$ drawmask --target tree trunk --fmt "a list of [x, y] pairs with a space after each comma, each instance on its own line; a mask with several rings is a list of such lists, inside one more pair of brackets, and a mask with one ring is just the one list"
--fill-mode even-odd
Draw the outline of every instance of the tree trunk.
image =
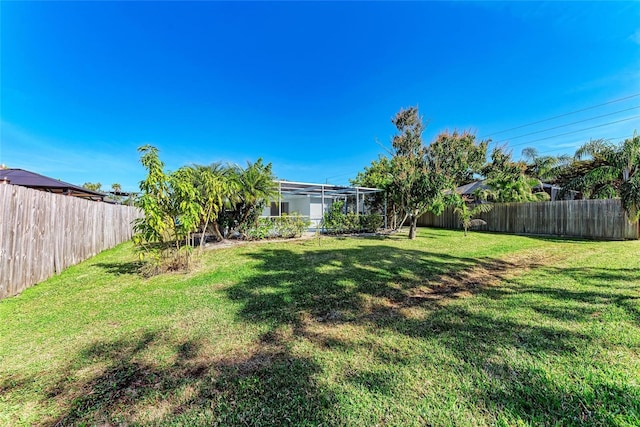
[[409, 239], [415, 239], [416, 235], [417, 222], [418, 218], [416, 215], [411, 215], [410, 221], [411, 219], [411, 221], [409, 233]]
[[201, 251], [204, 246], [204, 242], [205, 238], [206, 230], [208, 226], [210, 216], [212, 209], [211, 207], [210, 207], [207, 213], [207, 214], [204, 226], [202, 232], [200, 240], [200, 249]]
[[404, 224], [409, 216], [409, 214], [405, 214], [401, 221], [398, 222], [397, 221], [395, 230], [399, 230]]
[[213, 229], [217, 239], [220, 241], [224, 240], [224, 238], [219, 229], [219, 225], [217, 221], [214, 220], [212, 223]]
[[241, 218], [235, 228], [237, 232], [241, 227], [247, 220], [249, 216], [253, 209], [253, 205], [248, 205], [246, 211], [242, 214]]

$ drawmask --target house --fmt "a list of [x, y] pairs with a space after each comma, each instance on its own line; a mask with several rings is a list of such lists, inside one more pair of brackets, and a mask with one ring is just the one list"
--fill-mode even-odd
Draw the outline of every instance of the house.
[[6, 168], [0, 170], [0, 183], [22, 186], [38, 190], [59, 194], [67, 195], [97, 201], [109, 201], [106, 194], [100, 192], [94, 191], [62, 181], [48, 177], [29, 171], [21, 169], [14, 169]]
[[345, 200], [345, 209], [361, 214], [369, 213], [366, 204], [366, 196], [380, 192], [384, 190], [373, 188], [341, 186], [336, 185], [295, 182], [281, 180], [276, 182], [278, 186], [278, 193], [277, 200], [263, 210], [261, 217], [277, 217], [283, 214], [290, 214], [295, 212], [303, 216], [308, 217], [311, 222], [310, 228], [311, 232], [319, 227], [324, 216], [335, 201]]
[[567, 200], [577, 200], [582, 198], [580, 191], [570, 190], [566, 191], [563, 198], [559, 198], [562, 187], [558, 186], [554, 184], [542, 183], [541, 186], [534, 187], [534, 189], [539, 191], [540, 189], [550, 195], [550, 201]]

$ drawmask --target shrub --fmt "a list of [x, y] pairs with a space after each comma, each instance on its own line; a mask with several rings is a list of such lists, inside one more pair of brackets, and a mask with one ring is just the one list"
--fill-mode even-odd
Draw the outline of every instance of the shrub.
[[348, 212], [344, 217], [343, 228], [343, 233], [350, 233], [359, 232], [360, 226], [360, 220], [358, 214], [352, 212]]
[[311, 222], [308, 218], [302, 216], [298, 213], [295, 212], [289, 215], [283, 214], [282, 216], [274, 218], [274, 226], [276, 233], [279, 237], [289, 238], [300, 237], [304, 231], [308, 228]]
[[274, 238], [278, 237], [287, 238], [299, 237], [310, 226], [310, 220], [295, 212], [289, 215], [285, 214], [279, 217], [265, 218], [259, 218], [255, 225], [246, 229], [244, 232], [248, 239], [259, 240], [269, 238]]
[[377, 213], [371, 213], [373, 214], [361, 215], [360, 218], [360, 225], [361, 231], [367, 232], [371, 232], [371, 233], [375, 232], [379, 229], [384, 225], [384, 221], [383, 216]]
[[344, 232], [345, 215], [343, 212], [344, 205], [344, 201], [335, 201], [330, 207], [327, 213], [324, 214], [323, 221], [325, 230], [329, 233], [334, 233], [338, 234]]
[[189, 270], [193, 262], [193, 248], [187, 244], [177, 248], [170, 246], [155, 245], [147, 245], [144, 252], [140, 252], [140, 274], [145, 277], [150, 277], [168, 272]]
[[328, 211], [324, 216], [324, 227], [327, 233], [336, 234], [360, 232], [374, 232], [383, 226], [383, 216], [377, 213], [361, 215], [351, 212], [343, 214], [344, 201], [336, 201], [331, 206]]
[[263, 239], [268, 238], [273, 231], [274, 226], [273, 221], [269, 218], [258, 218], [254, 226], [247, 228], [244, 232], [247, 238], [251, 240], [259, 240]]

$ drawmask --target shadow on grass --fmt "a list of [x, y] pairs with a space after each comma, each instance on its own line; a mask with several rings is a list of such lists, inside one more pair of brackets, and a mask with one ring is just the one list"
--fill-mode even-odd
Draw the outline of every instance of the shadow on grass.
[[[346, 324], [361, 326], [375, 337], [385, 332], [428, 342], [436, 341], [478, 376], [487, 377], [475, 386], [474, 395], [468, 398], [485, 412], [487, 424], [503, 421], [507, 424], [527, 423], [545, 425], [613, 424], [613, 414], [623, 416], [632, 425], [640, 411], [640, 395], [636, 389], [620, 387], [602, 381], [588, 390], [564, 385], [532, 367], [515, 366], [504, 358], [505, 351], [566, 358], [590, 344], [591, 338], [574, 330], [532, 322], [524, 322], [451, 302], [478, 294], [502, 301], [517, 293], [541, 293], [559, 303], [588, 305], [572, 309], [569, 317], [559, 308], [539, 306], [532, 308], [552, 318], [587, 321], [603, 300], [637, 316], [637, 306], [631, 296], [606, 289], [572, 290], [517, 285], [512, 278], [528, 270], [543, 269], [549, 274], [580, 275], [578, 270], [550, 268], [528, 258], [504, 260], [459, 257], [427, 251], [402, 249], [374, 240], [349, 249], [319, 249], [314, 246], [294, 250], [264, 247], [245, 254], [258, 262], [255, 275], [227, 288], [228, 297], [243, 304], [238, 316], [242, 322], [267, 324], [270, 329], [255, 344], [256, 350], [244, 355], [216, 358], [207, 354], [202, 341], [190, 340], [175, 343], [158, 331], [141, 331], [125, 339], [96, 341], [75, 356], [46, 396], [59, 402], [64, 411], [58, 418], [43, 421], [42, 425], [129, 424], [236, 425], [345, 425], [336, 391], [315, 380], [326, 368], [314, 357], [290, 350], [294, 339], [311, 345], [315, 354], [337, 350], [348, 352], [367, 351], [376, 360], [394, 367], [423, 363], [402, 351], [327, 333]], [[403, 399], [398, 377], [384, 370], [353, 366], [339, 380], [388, 399]], [[591, 283], [615, 279], [631, 290], [639, 285], [635, 271], [582, 269], [581, 280]], [[102, 264], [116, 274], [132, 274], [126, 266]], [[3, 392], [24, 386], [24, 380], [0, 385]], [[158, 353], [171, 354], [165, 361], [154, 360]], [[292, 331], [292, 337], [278, 333], [284, 329]], [[409, 315], [418, 310], [421, 316]]]
[[[571, 289], [547, 286], [529, 287], [522, 288], [522, 292], [532, 294], [543, 295], [559, 301], [580, 302], [581, 306], [566, 307], [566, 312], [557, 311], [556, 313], [548, 312], [558, 318], [566, 318], [569, 314], [576, 318], [597, 317], [604, 308], [611, 305], [623, 309], [625, 313], [634, 319], [635, 323], [640, 324], [640, 271], [636, 269], [622, 268], [599, 268], [588, 267], [584, 268], [548, 268], [549, 274], [559, 278], [569, 278], [578, 285]], [[543, 311], [549, 309], [544, 307], [538, 307]]]
[[[139, 332], [136, 337], [111, 341], [97, 341], [79, 353], [62, 374], [59, 381], [47, 391], [47, 399], [59, 401], [64, 412], [54, 419], [42, 420], [39, 426], [156, 424], [207, 425], [327, 425], [334, 402], [331, 393], [320, 388], [311, 377], [320, 370], [315, 361], [290, 355], [280, 343], [271, 338], [258, 351], [248, 356], [213, 360], [201, 351], [201, 342], [193, 340], [171, 345], [160, 332]], [[154, 352], [159, 348], [174, 355], [169, 363], [156, 363]], [[23, 387], [23, 382], [12, 384], [3, 384], [2, 391], [11, 391], [12, 387]]]
[[528, 425], [560, 425], [577, 426], [594, 425], [598, 426], [609, 425], [637, 425], [640, 412], [640, 401], [637, 390], [630, 384], [615, 385], [604, 380], [593, 380], [588, 384], [577, 389], [565, 383], [559, 383], [545, 371], [531, 367], [520, 368], [516, 371], [509, 363], [486, 363], [483, 368], [492, 378], [492, 387], [485, 387], [483, 398], [488, 408], [499, 415], [500, 425], [523, 425], [524, 419]]
[[130, 262], [114, 262], [110, 263], [106, 262], [94, 263], [95, 266], [103, 269], [107, 273], [115, 275], [140, 275], [141, 268], [144, 264], [140, 261], [132, 261]]
[[[570, 270], [554, 270], [527, 258], [504, 260], [458, 257], [440, 253], [403, 249], [376, 243], [348, 249], [297, 251], [282, 249], [265, 249], [247, 255], [259, 261], [258, 274], [230, 288], [229, 296], [244, 303], [240, 318], [249, 321], [263, 321], [275, 326], [289, 325], [297, 338], [310, 341], [322, 350], [341, 349], [354, 350], [352, 340], [341, 340], [318, 331], [318, 324], [338, 328], [343, 324], [364, 326], [375, 335], [387, 331], [427, 341], [437, 341], [469, 366], [478, 367], [495, 381], [491, 388], [478, 387], [476, 399], [495, 409], [493, 421], [505, 420], [509, 423], [525, 420], [532, 423], [553, 424], [608, 423], [612, 414], [638, 414], [640, 392], [631, 393], [627, 401], [621, 398], [629, 389], [619, 389], [610, 384], [601, 385], [609, 388], [609, 394], [560, 390], [554, 379], [522, 368], [516, 375], [495, 375], [499, 371], [510, 371], [508, 366], [497, 368], [495, 360], [504, 360], [505, 352], [519, 352], [535, 357], [569, 357], [592, 344], [592, 337], [563, 325], [540, 323], [530, 319], [491, 315], [482, 310], [474, 310], [465, 305], [451, 304], [452, 300], [480, 294], [503, 300], [518, 292], [545, 292], [559, 304], [593, 304], [605, 299], [637, 317], [637, 309], [631, 306], [631, 296], [615, 296], [611, 289], [576, 291], [531, 288], [515, 283], [512, 279], [528, 270], [545, 269], [550, 274], [575, 274]], [[343, 380], [389, 396], [391, 386], [385, 374], [362, 371], [346, 374]], [[639, 284], [637, 272], [624, 270], [582, 271], [583, 276], [593, 276], [593, 280], [610, 280], [614, 277], [629, 286]], [[595, 306], [567, 313], [551, 308], [545, 313], [554, 319], [590, 322]], [[392, 364], [410, 363], [404, 356], [379, 347], [366, 349]], [[412, 310], [419, 310], [423, 316], [410, 316]], [[587, 402], [581, 407], [574, 402]]]

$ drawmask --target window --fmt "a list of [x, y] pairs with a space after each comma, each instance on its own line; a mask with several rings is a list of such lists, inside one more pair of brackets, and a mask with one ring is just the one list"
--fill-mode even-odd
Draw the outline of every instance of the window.
[[289, 202], [281, 202], [280, 207], [280, 212], [278, 211], [278, 207], [277, 202], [271, 202], [270, 213], [271, 216], [278, 216], [281, 214], [279, 213], [285, 214], [289, 214]]

